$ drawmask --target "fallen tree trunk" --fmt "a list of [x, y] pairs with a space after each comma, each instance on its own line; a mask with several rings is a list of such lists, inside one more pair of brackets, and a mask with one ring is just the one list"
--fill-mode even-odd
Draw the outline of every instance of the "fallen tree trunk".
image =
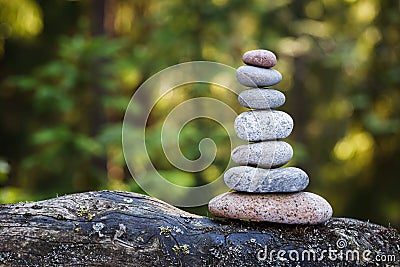
[[0, 266], [75, 266], [79, 265], [94, 266], [330, 266], [400, 266], [400, 237], [396, 230], [352, 219], [334, 218], [323, 225], [313, 226], [293, 226], [233, 220], [215, 220], [187, 213], [156, 199], [134, 193], [102, 191], [68, 195], [43, 201], [4, 205], [0, 206]]

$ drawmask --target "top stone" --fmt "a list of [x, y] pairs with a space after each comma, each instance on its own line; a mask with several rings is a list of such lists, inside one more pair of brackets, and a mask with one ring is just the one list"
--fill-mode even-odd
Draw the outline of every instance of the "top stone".
[[275, 54], [270, 51], [261, 49], [257, 49], [259, 50], [252, 50], [247, 52], [243, 55], [242, 59], [245, 64], [250, 65], [257, 66], [265, 68], [270, 68], [276, 65], [277, 60]]

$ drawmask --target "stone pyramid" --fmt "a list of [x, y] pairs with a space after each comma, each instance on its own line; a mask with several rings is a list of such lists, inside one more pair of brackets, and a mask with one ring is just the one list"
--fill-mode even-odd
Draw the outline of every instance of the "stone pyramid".
[[252, 110], [240, 114], [236, 119], [234, 125], [236, 134], [242, 139], [251, 143], [237, 147], [232, 152], [231, 159], [240, 166], [234, 167], [226, 171], [224, 175], [224, 180], [228, 187], [234, 191], [225, 193], [215, 197], [209, 203], [209, 210], [214, 216], [236, 219], [246, 219], [287, 224], [318, 224], [326, 221], [332, 217], [332, 209], [329, 203], [322, 197], [313, 193], [301, 191], [308, 186], [309, 178], [306, 172], [299, 168], [293, 167], [281, 167], [290, 161], [293, 156], [293, 150], [289, 143], [280, 140], [289, 136], [292, 132], [294, 123], [290, 115], [282, 111], [275, 110], [285, 103], [285, 96], [282, 92], [267, 87], [277, 84], [282, 80], [282, 75], [276, 70], [272, 68], [276, 63], [276, 56], [271, 51], [258, 49], [246, 52], [243, 56], [243, 61], [246, 65], [238, 68], [236, 75], [238, 82], [245, 86], [252, 87], [239, 94], [238, 100], [241, 105]]

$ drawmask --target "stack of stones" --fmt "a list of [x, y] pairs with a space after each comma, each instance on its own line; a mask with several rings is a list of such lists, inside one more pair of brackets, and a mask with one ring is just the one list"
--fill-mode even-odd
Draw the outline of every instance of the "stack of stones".
[[267, 87], [279, 83], [283, 78], [277, 70], [271, 68], [276, 65], [276, 56], [268, 50], [254, 50], [246, 52], [243, 56], [243, 62], [248, 65], [237, 68], [237, 79], [242, 85], [252, 87], [240, 93], [238, 100], [241, 105], [252, 109], [239, 115], [236, 119], [234, 125], [238, 137], [251, 143], [237, 147], [232, 152], [231, 157], [233, 161], [240, 165], [227, 170], [224, 175], [225, 182], [229, 188], [236, 191], [222, 194], [212, 199], [209, 203], [209, 209], [211, 213], [218, 217], [264, 221], [287, 224], [318, 224], [327, 221], [332, 215], [332, 209], [330, 205], [324, 198], [309, 192], [300, 192], [307, 187], [309, 180], [308, 175], [301, 169], [294, 167], [285, 167], [279, 168], [287, 163], [292, 159], [293, 153], [292, 147], [287, 143], [280, 140], [289, 136], [293, 128], [293, 121], [290, 115], [282, 111], [270, 110], [284, 105], [285, 95], [279, 91]]

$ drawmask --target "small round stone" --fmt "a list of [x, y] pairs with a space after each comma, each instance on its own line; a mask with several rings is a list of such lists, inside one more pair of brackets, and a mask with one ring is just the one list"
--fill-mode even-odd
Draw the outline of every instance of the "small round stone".
[[228, 192], [211, 199], [208, 206], [211, 213], [215, 216], [236, 219], [246, 219], [263, 221], [286, 224], [317, 224], [322, 223], [330, 219], [332, 215], [332, 209], [329, 203], [322, 197], [309, 192], [304, 192], [280, 194], [257, 194], [237, 192]]
[[243, 55], [242, 59], [245, 64], [267, 68], [269, 68], [275, 66], [277, 61], [274, 53], [270, 51], [261, 49], [260, 49], [248, 51]]
[[238, 191], [253, 193], [280, 193], [297, 192], [306, 188], [309, 182], [309, 177], [304, 171], [298, 168], [292, 167], [273, 169], [264, 169], [247, 166], [237, 166], [239, 167], [234, 167], [226, 171], [224, 175], [224, 180], [229, 188]]
[[266, 142], [262, 142], [244, 145], [239, 146], [234, 149], [231, 154], [231, 159], [236, 163], [240, 165], [249, 165], [267, 169], [283, 166], [291, 160], [293, 156], [293, 150], [290, 144], [282, 141], [268, 141]]
[[282, 111], [270, 110], [253, 110], [251, 111], [243, 112], [235, 119], [234, 126], [235, 131], [239, 138], [244, 139], [242, 140], [253, 142], [270, 140], [281, 139], [288, 137], [292, 131], [294, 123], [292, 118], [286, 113]]
[[257, 109], [265, 109], [276, 108], [282, 106], [285, 102], [285, 96], [282, 92], [272, 89], [260, 89], [251, 89], [243, 91], [239, 94], [238, 99], [239, 103], [243, 106], [248, 108]]
[[258, 67], [250, 66], [242, 66], [237, 69], [236, 74], [237, 79], [242, 85], [252, 87], [265, 87], [274, 85], [278, 83], [282, 80], [282, 76], [280, 72], [276, 70], [272, 69], [267, 69]]

